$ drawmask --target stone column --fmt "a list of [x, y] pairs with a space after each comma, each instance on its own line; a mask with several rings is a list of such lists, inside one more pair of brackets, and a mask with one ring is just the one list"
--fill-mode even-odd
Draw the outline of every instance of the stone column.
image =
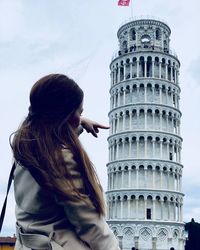
[[[174, 148], [174, 152], [176, 157], [176, 162], [179, 162], [178, 155], [178, 146], [175, 142]], [[176, 148], [176, 152], [175, 150]]]
[[160, 140], [160, 159], [162, 159], [163, 151], [163, 144], [162, 146], [163, 142], [164, 141]]
[[131, 188], [131, 168], [129, 166], [128, 171], [128, 188]]
[[172, 172], [172, 181], [173, 179], [172, 189], [176, 191], [175, 182], [175, 172]]
[[130, 77], [132, 80], [133, 76], [133, 62], [130, 62]]
[[182, 192], [182, 175], [180, 173], [180, 181], [179, 192]]
[[139, 128], [139, 110], [137, 108], [136, 115], [137, 119], [136, 117], [137, 120], [137, 128]]
[[114, 189], [114, 179], [113, 172], [111, 172], [111, 181], [110, 185], [111, 189]]
[[155, 183], [155, 169], [154, 167], [152, 171], [153, 171], [152, 175], [153, 173], [153, 188], [152, 186], [153, 190], [156, 186]]
[[178, 220], [177, 219], [176, 208], [176, 201], [174, 199], [174, 221]]
[[180, 176], [178, 172], [177, 174], [177, 191], [181, 190], [180, 189]]
[[138, 101], [139, 89], [139, 85], [137, 84], [136, 89], [136, 93], [137, 103]]
[[159, 77], [161, 80], [161, 62], [159, 60]]
[[135, 246], [135, 250], [139, 250], [139, 237], [137, 236], [134, 237]]
[[113, 76], [112, 74], [112, 80], [111, 81], [113, 86], [115, 83], [115, 73], [116, 75], [115, 70], [115, 66], [112, 71]]
[[154, 125], [152, 125], [154, 129], [155, 127], [155, 110], [153, 108], [152, 115], [152, 121], [153, 119], [152, 124]]
[[168, 202], [168, 220], [170, 220], [170, 200], [166, 201]]
[[118, 189], [119, 187], [119, 175], [118, 171], [116, 171], [115, 180], [115, 189]]
[[117, 94], [118, 96], [118, 104], [117, 104], [119, 108], [120, 106], [120, 92], [119, 90]]
[[146, 79], [147, 75], [147, 61], [145, 57], [144, 64], [144, 76]]
[[114, 103], [113, 101], [113, 106], [116, 107], [117, 105], [116, 106], [117, 98], [117, 93], [114, 93], [113, 95]]
[[171, 172], [167, 171], [167, 189], [170, 189], [170, 173]]
[[125, 149], [125, 139], [123, 139], [122, 142], [122, 154], [124, 157]]
[[164, 208], [164, 202], [165, 201], [161, 200], [161, 220], [163, 220], [163, 216]]
[[157, 249], [156, 246], [157, 241], [157, 237], [152, 237], [152, 250], [156, 250]]
[[122, 131], [126, 130], [125, 129], [125, 122], [126, 116], [125, 112], [123, 112], [122, 117]]
[[152, 95], [154, 99], [155, 96], [155, 85], [152, 85]]
[[120, 115], [120, 114], [116, 115], [118, 116], [118, 123], [117, 130], [120, 131], [120, 117], [121, 119], [121, 116], [123, 121], [123, 116]]
[[144, 213], [145, 221], [147, 219], [146, 215], [147, 205], [147, 199], [148, 198], [144, 197], [144, 211], [145, 215]]
[[118, 71], [117, 75], [118, 79], [118, 84], [120, 81], [120, 66], [118, 66], [118, 70], [117, 73]]
[[136, 149], [137, 159], [139, 156], [139, 140], [140, 139], [136, 138]]
[[126, 63], [124, 63], [124, 73], [123, 80], [127, 79], [126, 78]]
[[111, 145], [111, 160], [113, 161], [115, 157], [114, 148], [115, 147], [113, 142]]
[[143, 186], [147, 187], [147, 166], [146, 168], [145, 166], [144, 171], [145, 176], [144, 177], [145, 181], [145, 185]]
[[174, 71], [174, 82], [177, 83], [177, 71], [175, 66]]
[[147, 156], [147, 138], [145, 136], [144, 141], [145, 144], [144, 149], [144, 157], [146, 160]]
[[119, 159], [119, 141], [115, 143], [117, 144], [116, 147], [116, 159], [114, 160]]
[[117, 113], [114, 118], [114, 129], [113, 133], [116, 133], [118, 129], [118, 125], [119, 123]]
[[153, 155], [153, 159], [155, 156], [155, 138], [152, 139]]
[[111, 69], [110, 75], [111, 87], [113, 84], [113, 70]]
[[166, 94], [166, 105], [168, 105], [168, 98], [169, 100], [168, 95], [168, 89], [165, 90]]
[[131, 158], [132, 146], [132, 141], [130, 137], [129, 140], [129, 150], [128, 157]]
[[177, 75], [176, 76], [178, 86], [179, 84], [179, 69], [177, 69]]
[[145, 126], [145, 130], [147, 130], [147, 110], [145, 108], [144, 112], [144, 116]]
[[178, 203], [178, 220], [180, 223], [180, 209], [181, 211], [180, 207], [180, 203]]
[[183, 220], [182, 215], [182, 204], [180, 204], [180, 222], [184, 221]]
[[130, 218], [130, 209], [131, 211], [130, 204], [130, 197], [128, 197], [128, 217], [126, 218]]
[[145, 84], [144, 88], [144, 92], [145, 104], [147, 101], [147, 86]]
[[139, 209], [138, 204], [139, 206], [138, 201], [138, 197], [136, 197], [136, 218], [138, 218], [138, 211]]
[[163, 124], [162, 117], [162, 112], [159, 113], [160, 119], [160, 129], [162, 132], [163, 128]]
[[161, 184], [162, 185], [160, 185], [162, 189], [163, 187], [163, 168], [160, 172], [160, 178], [161, 182], [160, 180]]
[[156, 213], [155, 202], [156, 202], [155, 198], [153, 198], [153, 208], [152, 219], [155, 220], [156, 216], [155, 217]]
[[111, 161], [112, 160], [111, 155], [112, 151], [111, 150], [111, 146], [109, 142], [109, 161]]
[[118, 236], [119, 246], [121, 250], [123, 250], [123, 236]]
[[121, 188], [123, 188], [124, 184], [124, 170], [122, 170], [121, 175]]
[[117, 82], [116, 79], [116, 67], [114, 67], [113, 70], [113, 85]]
[[155, 62], [152, 57], [152, 76], [154, 79], [155, 71]]
[[159, 87], [160, 91], [160, 104], [162, 104], [162, 86]]
[[126, 103], [126, 89], [124, 87], [123, 96], [123, 105], [127, 104]]
[[168, 65], [166, 61], [166, 65], [165, 70], [166, 71], [165, 75], [165, 77], [166, 75], [165, 80], [168, 80]]
[[169, 160], [169, 141], [167, 141], [167, 160]]
[[170, 68], [171, 70], [170, 74], [171, 72], [171, 77], [170, 75], [171, 79], [171, 82], [173, 82], [173, 66], [171, 64]]
[[137, 166], [136, 169], [136, 188], [140, 187], [139, 186], [139, 175], [138, 177], [139, 173], [139, 170]]
[[132, 113], [130, 109], [129, 111], [129, 130], [131, 130], [132, 126]]
[[[123, 200], [121, 200], [120, 203], [121, 207], [120, 212], [120, 216], [122, 220], [123, 217]], [[122, 198], [121, 197], [121, 199], [122, 199]]]
[[139, 59], [137, 57], [137, 79], [139, 76]]

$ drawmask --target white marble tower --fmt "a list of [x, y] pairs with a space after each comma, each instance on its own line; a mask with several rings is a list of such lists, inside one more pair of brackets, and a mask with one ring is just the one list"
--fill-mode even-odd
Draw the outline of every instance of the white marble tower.
[[182, 190], [182, 176], [181, 151], [182, 139], [180, 135], [180, 125], [181, 113], [179, 107], [180, 92], [179, 79], [179, 71], [180, 63], [176, 55], [170, 49], [170, 28], [164, 22], [152, 19], [141, 19], [131, 21], [121, 26], [118, 31], [119, 49], [112, 59], [110, 66], [111, 76], [110, 101], [111, 105], [109, 114], [110, 126], [110, 134], [108, 138], [109, 148], [109, 161], [107, 165], [108, 179], [108, 190], [106, 194], [108, 207], [108, 223], [118, 237], [123, 250], [145, 249], [170, 250], [183, 250], [185, 242], [184, 225], [182, 218], [183, 195]]

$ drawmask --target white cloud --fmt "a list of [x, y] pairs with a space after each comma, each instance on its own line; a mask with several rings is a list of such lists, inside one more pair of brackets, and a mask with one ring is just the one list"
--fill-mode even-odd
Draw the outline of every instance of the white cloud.
[[14, 40], [12, 39], [16, 39], [16, 37], [20, 35], [20, 28], [22, 24], [23, 26], [22, 9], [22, 1], [20, 0], [11, 1], [9, 0], [1, 0], [0, 3], [0, 35], [1, 33], [0, 40], [2, 42], [9, 42]]

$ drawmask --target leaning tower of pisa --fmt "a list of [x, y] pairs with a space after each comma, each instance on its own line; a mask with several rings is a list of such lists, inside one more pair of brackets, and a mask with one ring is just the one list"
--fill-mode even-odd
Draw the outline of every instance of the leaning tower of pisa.
[[184, 230], [184, 225], [182, 217], [183, 196], [182, 189], [182, 178], [181, 149], [182, 139], [180, 135], [180, 125], [181, 113], [179, 107], [180, 92], [179, 79], [179, 71], [180, 63], [175, 53], [170, 50], [170, 35], [171, 31], [168, 25], [162, 21], [151, 19], [140, 19], [128, 22], [122, 25], [117, 32], [119, 47], [118, 51], [113, 57], [110, 65], [111, 75], [110, 102], [111, 106], [109, 114], [110, 126], [110, 134], [108, 138], [109, 148], [109, 161], [107, 165], [108, 179], [108, 190], [106, 194], [108, 206], [108, 222], [117, 237], [123, 250], [145, 249], [172, 250], [183, 250], [185, 241]]

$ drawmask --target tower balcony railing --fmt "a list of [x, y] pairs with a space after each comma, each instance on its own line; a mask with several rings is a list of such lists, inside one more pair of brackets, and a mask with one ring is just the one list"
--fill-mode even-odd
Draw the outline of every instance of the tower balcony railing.
[[130, 23], [131, 22], [142, 20], [150, 20], [158, 22], [156, 21], [158, 21], [163, 23], [169, 27], [168, 23], [164, 19], [156, 17], [152, 15], [139, 15], [141, 16], [136, 16], [130, 17], [130, 18], [125, 20], [119, 25], [119, 29], [126, 24]]
[[152, 52], [152, 51], [156, 52], [160, 52], [164, 53], [168, 55], [171, 55], [178, 59], [178, 57], [174, 50], [173, 50], [169, 48], [164, 48], [160, 46], [149, 45], [139, 46], [134, 45], [136, 46], [131, 46], [131, 47], [126, 49], [115, 51], [112, 56], [112, 61], [118, 57], [124, 55], [129, 54], [127, 53], [142, 52]]

